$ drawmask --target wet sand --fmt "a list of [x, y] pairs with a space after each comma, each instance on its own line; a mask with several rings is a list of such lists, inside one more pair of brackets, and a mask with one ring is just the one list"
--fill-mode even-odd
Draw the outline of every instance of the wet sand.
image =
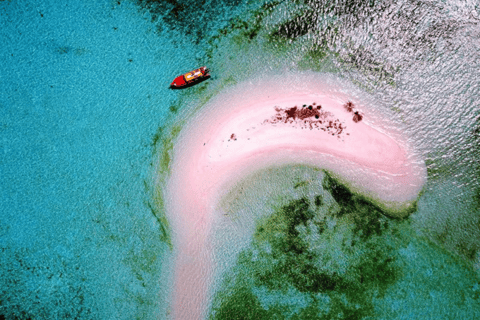
[[306, 75], [309, 85], [303, 86], [298, 76], [290, 83], [286, 81], [280, 84], [272, 80], [268, 82], [245, 84], [216, 97], [191, 120], [181, 133], [175, 145], [166, 200], [167, 215], [172, 222], [176, 260], [175, 284], [172, 301], [172, 319], [201, 319], [206, 317], [209, 299], [207, 295], [214, 266], [208, 237], [215, 208], [221, 197], [245, 176], [263, 168], [285, 164], [301, 164], [326, 169], [346, 183], [354, 190], [377, 202], [393, 216], [401, 217], [407, 214], [409, 206], [415, 201], [425, 180], [425, 168], [422, 161], [415, 158], [398, 135], [386, 133], [385, 128], [368, 125], [369, 114], [363, 105], [358, 108], [356, 102], [315, 77]]

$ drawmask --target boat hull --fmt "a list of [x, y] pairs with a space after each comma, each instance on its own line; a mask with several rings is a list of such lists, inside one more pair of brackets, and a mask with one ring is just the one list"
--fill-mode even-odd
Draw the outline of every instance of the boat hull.
[[201, 67], [185, 74], [179, 76], [174, 79], [170, 86], [171, 89], [180, 89], [187, 88], [202, 82], [210, 78], [209, 70], [205, 67]]

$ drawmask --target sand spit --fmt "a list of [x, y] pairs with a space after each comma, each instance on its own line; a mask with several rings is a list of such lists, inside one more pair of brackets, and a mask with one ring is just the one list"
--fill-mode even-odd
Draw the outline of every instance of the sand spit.
[[172, 223], [176, 260], [172, 312], [173, 319], [200, 319], [206, 316], [208, 299], [207, 294], [214, 265], [207, 240], [215, 207], [223, 195], [245, 176], [272, 165], [301, 164], [326, 169], [353, 189], [378, 203], [394, 217], [405, 216], [423, 186], [426, 174], [423, 162], [416, 159], [398, 133], [388, 132], [377, 119], [373, 128], [368, 120], [372, 113], [368, 108], [339, 90], [339, 84], [334, 84], [322, 76], [311, 74], [287, 76], [278, 76], [243, 84], [228, 90], [215, 98], [191, 120], [181, 133], [175, 145], [171, 170], [172, 174], [167, 187], [166, 204], [167, 214]]

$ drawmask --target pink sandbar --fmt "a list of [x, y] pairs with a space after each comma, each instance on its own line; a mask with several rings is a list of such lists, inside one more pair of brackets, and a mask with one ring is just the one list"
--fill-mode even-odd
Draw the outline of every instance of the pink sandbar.
[[[416, 198], [425, 180], [425, 169], [423, 163], [414, 157], [399, 136], [387, 135], [378, 118], [376, 122], [377, 128], [369, 125], [369, 116], [373, 116], [364, 105], [358, 106], [364, 114], [363, 120], [355, 124], [353, 116], [343, 105], [350, 99], [315, 75], [297, 75], [289, 79], [283, 78], [281, 84], [273, 79], [243, 85], [218, 96], [207, 105], [184, 129], [175, 145], [170, 177], [167, 188], [167, 213], [172, 223], [176, 252], [175, 283], [173, 295], [173, 319], [200, 319], [206, 316], [209, 298], [207, 294], [211, 280], [213, 263], [207, 239], [216, 205], [222, 196], [244, 177], [269, 166], [287, 164], [301, 164], [327, 169], [355, 190], [380, 203], [393, 216], [403, 216], [407, 209]], [[328, 116], [325, 121], [338, 120], [342, 125], [342, 130], [329, 130], [325, 126], [312, 127], [305, 121], [272, 121], [276, 113], [275, 108], [284, 110], [295, 106], [312, 105], [315, 101]]]

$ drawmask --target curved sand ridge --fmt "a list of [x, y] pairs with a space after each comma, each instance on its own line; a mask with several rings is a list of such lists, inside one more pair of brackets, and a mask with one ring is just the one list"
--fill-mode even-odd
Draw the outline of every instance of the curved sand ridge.
[[166, 208], [174, 233], [174, 243], [176, 252], [175, 281], [173, 296], [173, 319], [200, 319], [206, 316], [208, 299], [207, 295], [213, 264], [208, 236], [215, 208], [222, 196], [244, 177], [269, 166], [295, 163], [326, 169], [346, 183], [354, 190], [375, 201], [393, 216], [400, 217], [407, 215], [409, 207], [414, 203], [425, 180], [426, 172], [423, 162], [416, 159], [397, 136], [395, 140], [378, 127], [368, 126], [368, 110], [362, 105], [363, 121], [344, 105], [350, 99], [317, 75], [309, 74], [278, 78], [243, 84], [216, 97], [184, 128], [175, 144], [170, 178], [167, 187]]

